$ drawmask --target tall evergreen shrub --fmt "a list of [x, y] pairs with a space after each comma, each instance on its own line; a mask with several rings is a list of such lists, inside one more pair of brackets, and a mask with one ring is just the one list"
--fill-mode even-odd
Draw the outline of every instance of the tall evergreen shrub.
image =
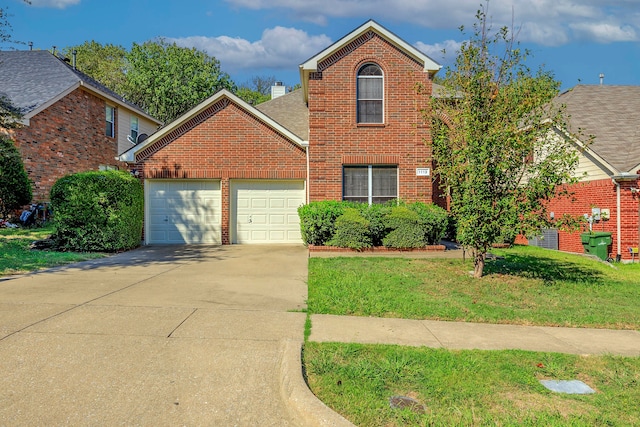
[[25, 170], [23, 162], [19, 152], [13, 141], [6, 136], [0, 136], [0, 218], [6, 218], [12, 211], [30, 203], [32, 196], [32, 187]]
[[140, 243], [142, 235], [143, 213], [143, 188], [139, 181], [126, 172], [118, 171], [92, 171], [65, 176], [56, 181], [51, 191], [51, 203], [54, 214], [54, 240], [59, 249], [79, 251], [101, 251], [112, 252], [126, 250], [137, 247]]

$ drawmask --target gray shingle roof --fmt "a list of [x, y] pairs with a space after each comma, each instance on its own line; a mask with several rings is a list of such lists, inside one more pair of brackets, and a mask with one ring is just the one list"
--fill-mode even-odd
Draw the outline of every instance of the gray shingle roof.
[[147, 115], [143, 110], [133, 104], [126, 101], [122, 97], [90, 77], [72, 67], [46, 50], [40, 51], [0, 51], [0, 95], [6, 96], [11, 102], [22, 114], [26, 115], [51, 101], [80, 82], [126, 105], [132, 110]]
[[292, 132], [303, 140], [308, 142], [309, 134], [309, 115], [308, 108], [304, 100], [302, 88], [296, 90], [274, 99], [257, 105], [254, 107], [272, 119]]
[[579, 85], [559, 96], [557, 100], [565, 105], [571, 131], [575, 132], [580, 128], [584, 135], [594, 135], [595, 138], [589, 149], [596, 153], [620, 172], [627, 172], [636, 173], [630, 169], [640, 164], [640, 86], [588, 85]]

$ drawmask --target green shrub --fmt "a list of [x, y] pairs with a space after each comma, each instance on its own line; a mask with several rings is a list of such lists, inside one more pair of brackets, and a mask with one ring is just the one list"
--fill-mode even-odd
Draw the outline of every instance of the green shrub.
[[429, 245], [434, 245], [439, 243], [446, 233], [449, 222], [448, 213], [442, 208], [433, 204], [427, 204], [420, 202], [416, 202], [408, 205], [409, 208], [418, 214], [420, 223], [424, 231], [426, 243]]
[[307, 245], [315, 245], [319, 246], [324, 245], [333, 238], [335, 231], [335, 223], [337, 218], [343, 214], [346, 207], [353, 205], [352, 203], [337, 201], [315, 201], [297, 208], [300, 219], [301, 232], [303, 241]]
[[58, 249], [78, 251], [101, 251], [112, 252], [130, 249], [139, 246], [142, 235], [143, 211], [143, 190], [139, 181], [125, 172], [117, 171], [105, 171], [101, 172], [85, 172], [66, 176], [56, 181], [51, 191], [51, 203], [54, 213], [54, 240]]
[[6, 218], [10, 212], [27, 204], [32, 200], [32, 188], [26, 172], [19, 152], [12, 140], [5, 136], [0, 136], [0, 218]]
[[354, 249], [359, 250], [363, 248], [368, 248], [372, 246], [372, 241], [369, 229], [370, 222], [362, 216], [359, 210], [355, 208], [347, 208], [341, 216], [336, 219], [335, 226], [335, 233], [333, 238], [329, 241], [329, 245]]
[[392, 206], [397, 203], [394, 201], [383, 204], [374, 204], [370, 205], [363, 203], [358, 204], [358, 208], [360, 211], [362, 216], [369, 221], [369, 229], [373, 246], [382, 246], [384, 237], [388, 234], [389, 230], [386, 224], [386, 218], [391, 212]]
[[387, 218], [387, 227], [391, 230], [383, 240], [383, 246], [393, 248], [418, 248], [426, 246], [425, 233], [420, 220], [418, 213], [406, 206], [402, 205], [393, 208]]

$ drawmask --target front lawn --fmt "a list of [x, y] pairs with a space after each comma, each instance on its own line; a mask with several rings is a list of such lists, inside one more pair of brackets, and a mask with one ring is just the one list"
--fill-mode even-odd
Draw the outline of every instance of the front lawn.
[[[324, 343], [306, 342], [304, 353], [305, 367], [311, 389], [322, 401], [358, 426], [529, 426], [625, 426], [640, 425], [640, 359], [609, 356], [587, 356], [519, 351], [453, 351], [439, 349], [392, 346]], [[561, 380], [580, 380], [595, 390], [596, 394], [580, 395], [553, 393], [539, 383], [540, 379]], [[421, 406], [418, 411], [391, 408], [390, 399], [394, 396], [406, 396], [417, 400]]]
[[106, 256], [106, 254], [100, 253], [90, 253], [64, 252], [33, 250], [29, 248], [30, 244], [35, 241], [47, 238], [53, 230], [50, 226], [45, 228], [23, 229], [24, 228], [12, 229], [6, 228], [0, 229], [0, 276], [3, 276], [28, 272], [37, 270]]
[[525, 246], [518, 246], [510, 249], [492, 251], [505, 258], [487, 262], [483, 279], [473, 279], [469, 273], [473, 268], [472, 261], [445, 259], [409, 259], [376, 257], [364, 258], [311, 258], [309, 264], [309, 285], [308, 308], [310, 313], [382, 317], [389, 317], [532, 325], [626, 329], [640, 329], [640, 264], [606, 264], [582, 256]]

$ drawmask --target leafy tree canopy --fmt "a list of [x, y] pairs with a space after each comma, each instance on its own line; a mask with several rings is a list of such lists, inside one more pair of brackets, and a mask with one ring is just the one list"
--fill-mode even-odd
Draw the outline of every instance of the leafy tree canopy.
[[471, 251], [474, 261], [474, 277], [482, 277], [485, 253], [502, 234], [529, 233], [551, 225], [544, 203], [554, 197], [563, 184], [575, 182], [572, 174], [577, 162], [577, 152], [565, 138], [550, 137], [551, 123], [565, 127], [562, 107], [553, 107], [552, 99], [558, 94], [559, 84], [551, 73], [541, 68], [534, 73], [525, 65], [529, 52], [520, 49], [512, 31], [505, 27], [492, 32], [487, 14], [488, 1], [477, 13], [473, 34], [462, 44], [454, 66], [440, 83], [446, 87], [445, 96], [433, 100], [430, 117], [433, 121], [433, 145], [436, 171], [449, 194], [451, 211], [458, 223], [458, 242]]
[[271, 99], [271, 87], [276, 83], [276, 76], [255, 76], [249, 81], [244, 83], [237, 89], [236, 94], [239, 97], [250, 104], [255, 105], [265, 102]]
[[151, 115], [166, 123], [170, 122], [222, 88], [235, 90], [235, 85], [228, 74], [223, 72], [217, 59], [200, 50], [178, 46], [163, 39], [158, 39], [140, 44], [134, 43], [129, 51], [121, 46], [108, 44], [104, 45], [94, 41], [64, 48], [63, 53], [69, 57], [75, 49], [77, 53], [77, 68], [106, 86], [142, 108]]
[[67, 47], [62, 50], [63, 55], [72, 59], [74, 51], [76, 54], [76, 65], [77, 69], [90, 76], [117, 93], [123, 93], [126, 81], [125, 68], [127, 52], [125, 48], [119, 45], [107, 44], [103, 45], [97, 42], [92, 40], [79, 45]]

